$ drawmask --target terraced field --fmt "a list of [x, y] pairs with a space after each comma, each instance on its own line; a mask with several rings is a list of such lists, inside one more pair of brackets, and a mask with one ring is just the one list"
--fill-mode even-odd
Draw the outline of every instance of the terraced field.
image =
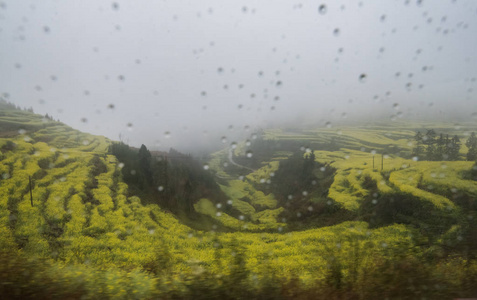
[[[462, 217], [461, 205], [451, 196], [465, 193], [469, 199], [476, 194], [477, 182], [464, 178], [473, 162], [420, 162], [397, 155], [409, 152], [412, 129], [380, 134], [378, 129], [306, 131], [298, 137], [278, 131], [265, 132], [264, 139], [289, 140], [314, 150], [317, 162], [325, 163], [336, 170], [326, 200], [342, 211], [348, 211], [357, 218], [331, 226], [292, 232], [282, 215], [287, 209], [264, 187], [274, 183], [274, 173], [294, 150], [277, 148], [255, 171], [244, 172], [242, 168], [225, 164], [228, 160], [228, 150], [214, 155], [209, 165], [223, 191], [231, 198], [227, 203], [213, 203], [208, 199], [197, 199], [194, 209], [223, 223], [230, 232], [198, 231], [181, 224], [176, 217], [154, 204], [144, 206], [140, 199], [129, 194], [120, 172], [122, 164], [107, 152], [110, 143], [109, 139], [78, 132], [60, 123], [23, 111], [3, 109], [0, 121], [4, 133], [0, 139], [0, 294], [4, 297], [78, 299], [212, 298], [251, 298], [267, 295], [276, 298], [315, 298], [326, 294], [330, 298], [351, 295], [357, 299], [369, 299], [383, 294], [379, 286], [389, 287], [400, 286], [431, 297], [467, 294], [466, 278], [476, 276], [477, 265], [460, 256], [438, 261], [430, 269], [420, 259], [443, 245], [454, 245], [465, 237], [462, 224], [457, 221], [437, 238], [435, 244], [421, 248], [422, 236], [413, 224], [388, 224], [384, 226], [372, 226], [360, 215], [363, 206], [373, 199], [381, 200], [400, 191], [413, 196], [414, 200], [429, 203], [438, 211], [448, 212], [455, 221]], [[400, 149], [384, 158], [383, 170], [377, 162], [372, 168], [372, 149], [378, 154], [392, 146]], [[338, 149], [334, 151], [321, 150], [319, 145], [329, 144], [334, 138]], [[242, 145], [234, 152], [234, 157], [246, 156], [247, 146]], [[444, 281], [445, 286], [429, 290], [428, 285], [435, 286]], [[315, 175], [319, 179], [323, 170], [317, 168]], [[224, 213], [227, 206], [231, 207], [232, 214]], [[382, 274], [393, 274], [383, 279], [379, 279]]]

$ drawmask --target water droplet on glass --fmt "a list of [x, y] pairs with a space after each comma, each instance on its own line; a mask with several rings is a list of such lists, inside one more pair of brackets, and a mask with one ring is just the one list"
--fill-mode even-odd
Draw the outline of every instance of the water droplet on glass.
[[325, 127], [330, 128], [332, 127], [331, 121], [330, 123], [329, 121], [325, 123]]
[[366, 82], [367, 78], [367, 75], [363, 73], [363, 75], [362, 73], [359, 77], [359, 81], [363, 83]]
[[340, 29], [339, 28], [335, 28], [333, 31], [333, 35], [336, 36], [336, 37], [340, 35]]
[[253, 155], [252, 151], [250, 150], [249, 149], [246, 153], [246, 157], [249, 158], [251, 158]]
[[159, 192], [162, 192], [164, 189], [164, 187], [162, 186], [160, 186], [157, 188]]
[[169, 131], [168, 131], [164, 132], [165, 139], [166, 138], [170, 138], [171, 134]]
[[81, 118], [81, 122], [86, 123], [88, 122], [87, 118]]
[[318, 12], [323, 15], [326, 14], [327, 10], [327, 6], [325, 4], [321, 4], [318, 9]]
[[277, 81], [276, 84], [277, 87], [281, 87], [282, 86], [282, 82], [281, 81]]
[[208, 164], [204, 164], [203, 167], [204, 170], [209, 170], [209, 165]]
[[247, 139], [245, 143], [247, 145], [245, 146], [250, 146], [251, 145], [251, 141]]
[[236, 142], [232, 142], [231, 144], [231, 148], [234, 149], [238, 148], [237, 147], [237, 143]]
[[119, 10], [119, 4], [115, 2], [113, 2], [112, 5], [112, 9], [115, 10]]
[[394, 103], [393, 106], [394, 109], [397, 110], [399, 109], [399, 104], [398, 103]]
[[206, 91], [202, 91], [201, 94], [201, 96], [205, 97], [207, 95]]
[[224, 135], [221, 139], [222, 144], [223, 143], [226, 143], [227, 141], [227, 139]]
[[113, 104], [109, 104], [108, 107], [108, 109], [114, 109], [115, 107], [115, 105]]

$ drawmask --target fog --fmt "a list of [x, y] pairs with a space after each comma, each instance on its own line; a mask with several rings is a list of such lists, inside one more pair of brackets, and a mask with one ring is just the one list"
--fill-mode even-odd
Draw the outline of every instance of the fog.
[[167, 150], [170, 146], [186, 152], [216, 149], [248, 136], [256, 130], [273, 126], [338, 126], [342, 121], [367, 120], [430, 119], [456, 122], [477, 121], [477, 1], [419, 1], [224, 1], [48, 1], [0, 0], [0, 96], [22, 107], [33, 107], [35, 112], [49, 115], [77, 129], [138, 146], [143, 143], [152, 149]]

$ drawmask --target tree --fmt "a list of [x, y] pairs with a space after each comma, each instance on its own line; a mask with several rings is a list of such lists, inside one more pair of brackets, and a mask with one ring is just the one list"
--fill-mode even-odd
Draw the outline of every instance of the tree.
[[439, 137], [436, 142], [437, 145], [434, 157], [434, 160], [438, 160], [438, 161], [447, 159], [446, 151], [446, 141], [443, 134], [441, 133], [439, 136]]
[[473, 161], [477, 160], [477, 138], [475, 134], [475, 132], [472, 132], [471, 136], [468, 138], [465, 144], [468, 149], [468, 152], [466, 157], [468, 161]]
[[460, 140], [458, 136], [456, 135], [455, 135], [450, 142], [448, 156], [449, 154], [449, 160], [458, 160], [459, 158], [459, 154], [461, 145], [460, 144]]
[[436, 140], [435, 138], [436, 134], [434, 130], [432, 129], [428, 130], [427, 130], [426, 134], [423, 138], [423, 144], [427, 145], [426, 154], [426, 159], [429, 160], [434, 160], [436, 155], [436, 150], [435, 146]]
[[152, 184], [152, 175], [153, 173], [151, 167], [151, 157], [152, 157], [150, 152], [144, 144], [142, 144], [139, 150], [138, 155], [139, 166], [141, 170], [145, 177], [147, 183], [150, 185]]

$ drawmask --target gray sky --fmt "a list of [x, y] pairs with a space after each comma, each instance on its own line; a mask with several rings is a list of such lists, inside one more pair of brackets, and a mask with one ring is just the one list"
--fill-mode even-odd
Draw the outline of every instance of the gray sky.
[[221, 136], [227, 136], [227, 145], [234, 140], [248, 136], [256, 128], [280, 124], [336, 124], [343, 120], [401, 117], [432, 116], [441, 119], [453, 120], [458, 116], [472, 120], [472, 113], [477, 112], [477, 0], [415, 1], [394, 0], [354, 1], [161, 1], [146, 0], [124, 1], [50, 1], [0, 0], [0, 94], [8, 93], [8, 100], [25, 107], [32, 106], [37, 113], [48, 113], [77, 129], [95, 134], [105, 135], [115, 140], [122, 139], [134, 145], [146, 144], [151, 148], [167, 149], [171, 146], [189, 150], [195, 147], [221, 146]]

